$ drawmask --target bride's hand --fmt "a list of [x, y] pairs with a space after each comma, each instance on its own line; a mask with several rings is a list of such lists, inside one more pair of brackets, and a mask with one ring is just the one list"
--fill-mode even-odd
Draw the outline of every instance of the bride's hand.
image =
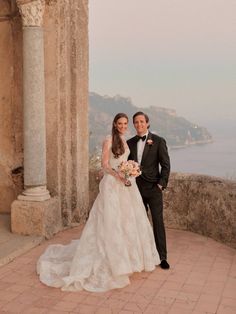
[[115, 178], [119, 181], [123, 183], [124, 185], [127, 180], [120, 174], [120, 173], [116, 172]]
[[130, 180], [125, 178], [120, 174], [119, 175], [119, 179], [124, 185], [128, 186], [132, 185], [131, 184]]

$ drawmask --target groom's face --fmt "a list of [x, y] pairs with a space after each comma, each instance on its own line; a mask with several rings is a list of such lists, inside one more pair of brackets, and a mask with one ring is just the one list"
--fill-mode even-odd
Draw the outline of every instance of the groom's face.
[[142, 135], [146, 134], [148, 130], [148, 126], [149, 126], [147, 122], [146, 121], [145, 116], [141, 115], [139, 115], [135, 117], [134, 122], [134, 126], [138, 135]]

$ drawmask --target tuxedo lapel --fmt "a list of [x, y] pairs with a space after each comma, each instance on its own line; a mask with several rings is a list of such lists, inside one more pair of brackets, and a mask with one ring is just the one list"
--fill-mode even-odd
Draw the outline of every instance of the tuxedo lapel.
[[[148, 156], [149, 151], [151, 147], [152, 146], [148, 145], [148, 140], [151, 140], [152, 139], [152, 135], [149, 131], [147, 138], [144, 148], [141, 162], [141, 165], [143, 165], [147, 156]], [[136, 150], [137, 152], [137, 147]]]
[[132, 151], [133, 157], [136, 162], [138, 161], [137, 156], [137, 141], [134, 140], [132, 144], [132, 149], [131, 147]]

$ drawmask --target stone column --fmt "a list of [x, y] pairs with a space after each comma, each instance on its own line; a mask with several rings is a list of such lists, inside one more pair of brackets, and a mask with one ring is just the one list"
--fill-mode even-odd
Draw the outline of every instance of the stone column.
[[46, 167], [45, 112], [45, 91], [44, 68], [44, 49], [43, 30], [42, 25], [45, 6], [44, 0], [18, 0], [17, 3], [22, 17], [23, 29], [23, 100], [24, 122], [24, 188], [23, 194], [18, 196], [18, 200], [44, 201], [50, 198], [49, 192], [46, 187]]
[[58, 197], [50, 198], [46, 185], [46, 140], [45, 117], [45, 90], [44, 67], [44, 41], [42, 24], [45, 5], [45, 0], [17, 0], [17, 4], [19, 8], [22, 18], [23, 30], [23, 88], [24, 152], [24, 192], [12, 203], [11, 210], [11, 226], [12, 232], [27, 235], [39, 235], [49, 238], [61, 229], [61, 216], [60, 203]]

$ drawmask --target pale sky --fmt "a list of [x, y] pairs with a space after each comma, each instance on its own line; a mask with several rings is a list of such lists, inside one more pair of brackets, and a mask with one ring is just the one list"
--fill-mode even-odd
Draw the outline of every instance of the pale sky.
[[149, 106], [154, 105], [176, 109], [178, 114], [200, 124], [213, 119], [222, 119], [236, 122], [236, 0], [116, 0], [89, 0], [90, 72], [90, 91], [96, 92], [102, 95], [114, 96], [118, 94], [125, 97], [130, 97], [136, 106]]

